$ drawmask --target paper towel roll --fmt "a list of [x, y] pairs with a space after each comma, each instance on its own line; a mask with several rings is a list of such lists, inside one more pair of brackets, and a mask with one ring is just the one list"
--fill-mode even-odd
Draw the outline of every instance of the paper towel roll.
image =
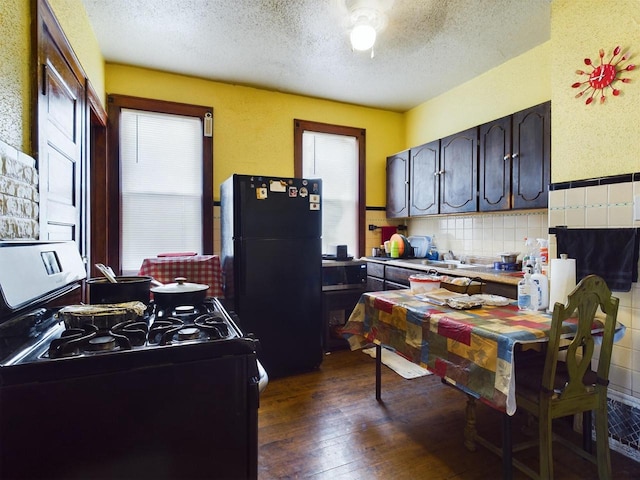
[[572, 292], [576, 286], [576, 264], [575, 259], [566, 258], [566, 255], [561, 255], [563, 258], [551, 260], [550, 271], [549, 311], [552, 312], [556, 301], [566, 305], [568, 298], [568, 294]]

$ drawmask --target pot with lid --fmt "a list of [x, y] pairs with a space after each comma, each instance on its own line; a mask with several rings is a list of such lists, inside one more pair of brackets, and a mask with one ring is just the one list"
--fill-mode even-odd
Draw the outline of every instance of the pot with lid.
[[181, 305], [197, 305], [203, 303], [206, 298], [209, 285], [192, 283], [189, 283], [185, 277], [177, 277], [174, 283], [156, 286], [150, 289], [154, 296], [154, 300], [157, 305], [164, 308], [169, 308]]
[[112, 283], [106, 278], [102, 277], [92, 278], [86, 281], [89, 287], [89, 298], [91, 304], [114, 304], [133, 301], [138, 301], [146, 304], [150, 304], [150, 287], [152, 278], [147, 276], [116, 276], [116, 283]]

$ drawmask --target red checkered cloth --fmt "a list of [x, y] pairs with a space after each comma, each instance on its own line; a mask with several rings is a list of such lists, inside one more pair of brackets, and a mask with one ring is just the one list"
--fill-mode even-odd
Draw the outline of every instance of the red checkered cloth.
[[206, 296], [223, 298], [223, 294], [221, 268], [219, 256], [215, 255], [194, 255], [192, 256], [170, 256], [144, 259], [138, 274], [142, 276], [150, 276], [160, 282], [165, 284], [174, 282], [176, 277], [185, 277], [187, 282], [210, 285]]

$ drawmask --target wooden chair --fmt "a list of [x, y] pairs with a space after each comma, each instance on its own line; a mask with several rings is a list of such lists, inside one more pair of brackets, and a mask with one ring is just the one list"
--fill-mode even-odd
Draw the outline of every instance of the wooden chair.
[[[552, 441], [561, 439], [552, 434], [552, 421], [557, 418], [582, 413], [585, 419], [583, 426], [583, 450], [573, 443], [563, 442], [575, 452], [597, 464], [600, 480], [611, 479], [611, 470], [608, 435], [607, 388], [619, 300], [612, 295], [604, 280], [597, 275], [589, 275], [583, 279], [569, 296], [567, 306], [558, 303], [554, 305], [550, 337], [546, 354], [541, 361], [515, 363], [516, 401], [519, 408], [538, 418], [539, 444], [539, 475], [515, 459], [511, 464], [533, 478], [552, 479], [553, 475]], [[563, 322], [577, 313], [578, 322], [576, 334], [567, 345], [566, 338], [561, 345], [561, 327]], [[596, 410], [596, 443], [597, 453], [595, 457], [590, 453], [591, 433], [591, 413]], [[602, 334], [592, 334], [594, 320], [598, 307], [605, 315]], [[600, 350], [596, 372], [591, 368], [596, 336], [601, 340]]]

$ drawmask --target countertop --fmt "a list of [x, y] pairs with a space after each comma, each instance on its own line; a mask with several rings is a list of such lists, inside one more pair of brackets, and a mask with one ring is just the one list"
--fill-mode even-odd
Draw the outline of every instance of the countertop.
[[436, 264], [431, 263], [426, 259], [421, 258], [401, 259], [390, 259], [386, 257], [363, 257], [361, 260], [393, 266], [413, 269], [426, 272], [435, 270], [439, 273], [447, 275], [462, 276], [473, 278], [478, 277], [484, 280], [499, 283], [510, 285], [517, 285], [522, 277], [521, 272], [515, 271], [507, 271], [497, 270], [492, 267], [487, 267], [474, 265], [470, 269], [469, 266], [451, 268]]

